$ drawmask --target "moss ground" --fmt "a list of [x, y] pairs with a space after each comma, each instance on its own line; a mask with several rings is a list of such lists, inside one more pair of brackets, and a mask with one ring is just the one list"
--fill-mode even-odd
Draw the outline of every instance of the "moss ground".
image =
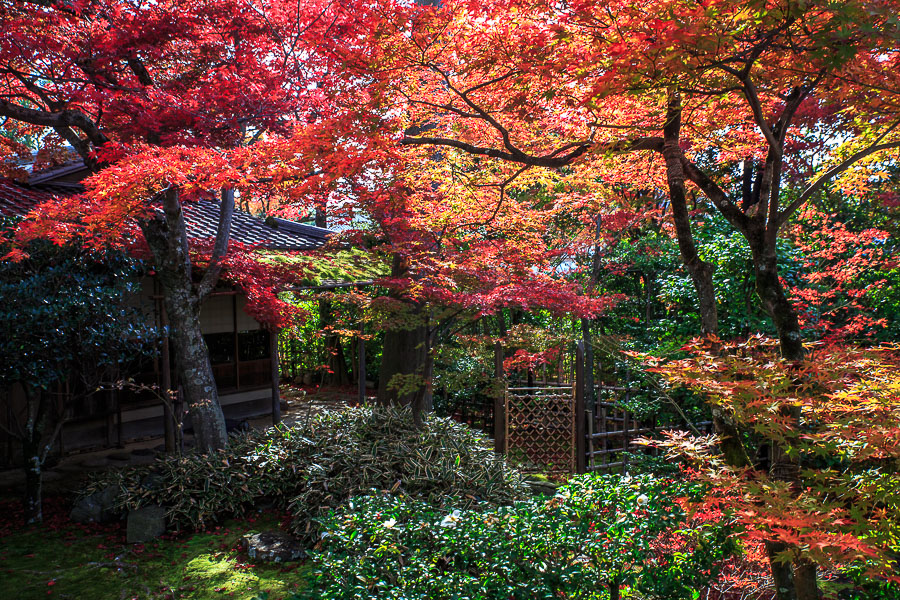
[[58, 498], [45, 502], [45, 524], [40, 527], [23, 527], [18, 501], [0, 500], [0, 597], [21, 599], [124, 600], [226, 599], [287, 598], [307, 583], [306, 570], [298, 563], [282, 566], [253, 564], [239, 546], [241, 536], [246, 532], [278, 528], [279, 515], [262, 512], [258, 517], [224, 523], [205, 532], [171, 536], [146, 544], [126, 544], [124, 524], [84, 526], [67, 522], [67, 500]]

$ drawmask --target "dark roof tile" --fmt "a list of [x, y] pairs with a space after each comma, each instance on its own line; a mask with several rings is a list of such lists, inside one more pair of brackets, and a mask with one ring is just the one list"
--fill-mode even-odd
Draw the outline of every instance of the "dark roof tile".
[[[235, 210], [232, 225], [231, 240], [242, 244], [274, 250], [312, 250], [323, 245], [332, 231], [278, 218], [270, 218], [264, 221], [242, 211]], [[50, 183], [34, 187], [29, 187], [8, 179], [0, 178], [0, 216], [24, 216], [37, 204], [53, 199], [54, 195], [67, 195], [78, 191], [69, 185]], [[188, 236], [193, 239], [214, 238], [218, 227], [219, 205], [214, 201], [202, 200], [183, 204]]]
[[[271, 218], [263, 221], [245, 212], [235, 210], [232, 224], [231, 239], [242, 244], [253, 245], [274, 250], [311, 250], [323, 245], [331, 232], [329, 230], [275, 218]], [[217, 231], [220, 208], [217, 202], [202, 200], [183, 204], [189, 238], [198, 239], [215, 237]]]

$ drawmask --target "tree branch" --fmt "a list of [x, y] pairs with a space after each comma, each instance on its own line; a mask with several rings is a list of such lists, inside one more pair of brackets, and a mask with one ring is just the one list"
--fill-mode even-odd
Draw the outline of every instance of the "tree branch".
[[586, 143], [564, 156], [548, 157], [532, 156], [517, 150], [515, 153], [491, 148], [478, 146], [450, 138], [432, 137], [422, 137], [404, 136], [400, 141], [400, 145], [426, 145], [452, 147], [474, 155], [485, 156], [532, 166], [538, 166], [550, 168], [559, 168], [567, 165], [586, 152], [590, 148], [590, 143]]
[[748, 232], [749, 220], [746, 214], [729, 199], [728, 194], [682, 153], [681, 159], [684, 172], [688, 179], [700, 188], [722, 214], [737, 228], [743, 233]]
[[0, 115], [35, 125], [57, 128], [73, 127], [83, 132], [95, 147], [99, 147], [110, 140], [103, 134], [98, 125], [85, 114], [77, 110], [67, 109], [53, 112], [33, 109], [10, 102], [0, 97]]
[[783, 155], [783, 149], [772, 129], [765, 120], [757, 90], [748, 74], [742, 81], [744, 95], [753, 113], [754, 119], [764, 136], [770, 146], [779, 158]]
[[[882, 144], [878, 144], [877, 141], [872, 145], [852, 155], [837, 165], [833, 167], [807, 187], [798, 198], [785, 208], [785, 210], [779, 213], [777, 224], [779, 228], [789, 219], [791, 215], [803, 205], [811, 196], [824, 187], [825, 183], [836, 175], [842, 172], [860, 160], [874, 153], [884, 150], [900, 148], [900, 141]], [[890, 128], [892, 129], [896, 127], [897, 123]], [[882, 139], [887, 132], [878, 139]]]
[[200, 303], [214, 289], [222, 270], [224, 257], [227, 253], [235, 204], [234, 189], [223, 189], [221, 193], [221, 199], [216, 239], [212, 255], [209, 261], [208, 265], [198, 286], [197, 293]]

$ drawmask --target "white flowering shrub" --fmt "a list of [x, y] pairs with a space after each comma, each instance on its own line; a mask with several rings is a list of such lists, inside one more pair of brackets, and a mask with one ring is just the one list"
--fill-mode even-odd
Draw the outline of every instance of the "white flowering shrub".
[[387, 494], [358, 497], [320, 522], [321, 539], [312, 557], [317, 580], [304, 597], [334, 600], [366, 599], [370, 598], [448, 600], [466, 598], [487, 600], [584, 598], [597, 600], [634, 592], [642, 598], [691, 599], [716, 575], [719, 564], [734, 551], [729, 520], [719, 513], [697, 521], [682, 510], [679, 499], [697, 491], [689, 484], [643, 476], [635, 478], [588, 475], [576, 477], [553, 498], [522, 501], [508, 506], [442, 510], [429, 503]]

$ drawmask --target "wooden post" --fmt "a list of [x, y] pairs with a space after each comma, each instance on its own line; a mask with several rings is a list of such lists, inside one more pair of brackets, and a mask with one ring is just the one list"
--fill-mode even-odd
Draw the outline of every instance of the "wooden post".
[[164, 426], [165, 452], [173, 452], [177, 451], [176, 442], [174, 402], [174, 399], [170, 393], [172, 389], [172, 381], [170, 351], [168, 332], [168, 323], [166, 311], [164, 304], [160, 301], [161, 310], [160, 313], [160, 321], [161, 325], [167, 332], [162, 341], [161, 354], [161, 392], [167, 399], [164, 403]]
[[116, 414], [116, 430], [117, 448], [124, 448], [125, 444], [124, 443], [122, 411], [121, 399], [116, 390], [112, 390]]
[[281, 421], [280, 382], [279, 343], [278, 344], [280, 330], [274, 329], [269, 331], [271, 371], [272, 400], [272, 419], [273, 425], [277, 425]]
[[626, 368], [625, 383], [625, 408], [623, 411], [623, 453], [622, 457], [623, 469], [623, 473], [627, 474], [628, 464], [629, 433], [629, 427], [637, 429], [633, 419], [628, 418], [631, 416], [627, 407], [630, 405], [631, 392], [630, 367]]
[[113, 447], [113, 432], [115, 428], [115, 401], [114, 394], [112, 389], [108, 389], [105, 394], [106, 431], [106, 447]]
[[360, 336], [357, 343], [358, 347], [357, 352], [358, 367], [357, 365], [358, 383], [358, 403], [361, 405], [366, 402], [366, 355], [365, 342], [364, 338]]
[[505, 390], [505, 385], [503, 381], [503, 349], [500, 343], [496, 342], [494, 350], [495, 366], [495, 384], [497, 389], [494, 401], [494, 432], [495, 452], [502, 453], [506, 451], [506, 429]]
[[574, 428], [575, 444], [575, 468], [577, 473], [586, 473], [585, 428], [585, 378], [584, 367], [585, 348], [583, 340], [576, 343], [575, 364], [574, 405], [575, 424]]
[[240, 390], [240, 370], [239, 347], [237, 317], [237, 296], [233, 294], [232, 299], [233, 342], [234, 362], [235, 386], [236, 390]]
[[586, 411], [585, 416], [587, 420], [587, 446], [588, 456], [586, 462], [586, 470], [593, 470], [594, 466], [594, 444], [593, 440], [594, 428], [594, 418], [590, 409]]

